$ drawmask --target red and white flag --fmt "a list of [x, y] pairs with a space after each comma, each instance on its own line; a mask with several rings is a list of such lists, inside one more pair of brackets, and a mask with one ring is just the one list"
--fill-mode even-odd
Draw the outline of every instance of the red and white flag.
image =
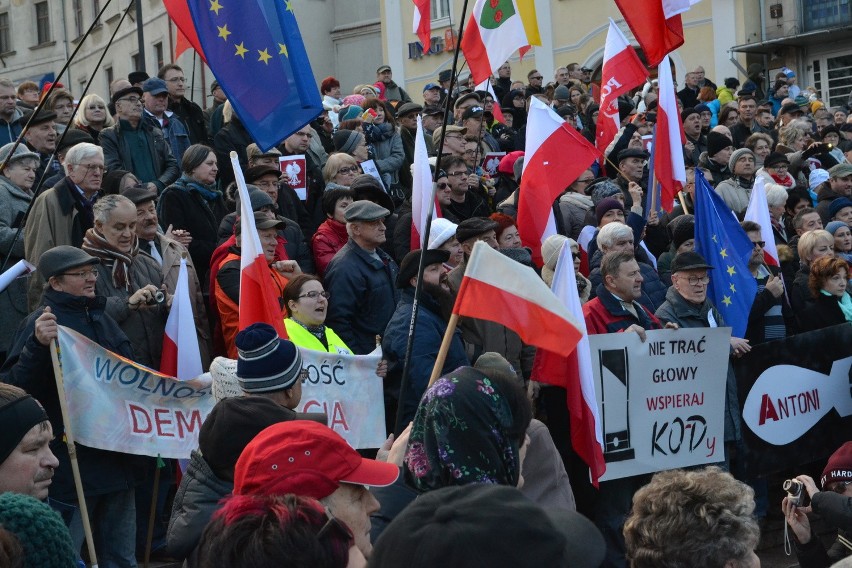
[[683, 153], [683, 145], [685, 141], [685, 137], [678, 107], [668, 56], [665, 56], [658, 68], [659, 102], [658, 100], [656, 146], [654, 150], [654, 174], [662, 188], [661, 195], [661, 206], [666, 212], [671, 212], [677, 194], [686, 182], [686, 176]]
[[642, 48], [649, 67], [658, 66], [666, 55], [680, 46], [684, 43], [684, 35], [681, 14], [700, 0], [615, 0], [616, 5]]
[[188, 274], [185, 258], [181, 260], [175, 293], [165, 327], [160, 366], [160, 373], [175, 377], [181, 380], [189, 380], [201, 375], [203, 371], [193, 311], [188, 284]]
[[240, 198], [241, 246], [241, 263], [239, 315], [239, 330], [258, 322], [270, 323], [282, 338], [287, 338], [278, 298], [278, 293], [269, 272], [269, 267], [264, 254], [254, 220], [254, 214], [251, 208], [251, 203], [242, 170], [239, 164], [236, 152], [231, 152], [230, 157]]
[[570, 431], [573, 450], [589, 465], [592, 483], [597, 487], [599, 478], [607, 471], [603, 453], [603, 440], [601, 424], [596, 397], [590, 347], [575, 277], [570, 244], [566, 241], [560, 253], [551, 287], [554, 293], [579, 323], [582, 334], [574, 353], [567, 357], [542, 349], [537, 350], [531, 378], [537, 381], [562, 387], [567, 390], [567, 406], [570, 418]]
[[422, 45], [423, 52], [426, 53], [430, 50], [431, 43], [430, 39], [431, 33], [431, 0], [414, 0], [413, 27], [413, 31], [418, 37]]
[[505, 119], [501, 107], [501, 102], [497, 97], [493, 89], [490, 78], [474, 87], [476, 91], [484, 91], [490, 94], [494, 101], [493, 107], [491, 111], [494, 119], [503, 124], [505, 124]]
[[602, 70], [600, 114], [597, 124], [596, 146], [603, 152], [610, 144], [619, 130], [620, 124], [618, 105], [618, 97], [628, 92], [635, 87], [644, 83], [648, 75], [647, 71], [636, 53], [614, 21], [610, 18], [610, 25], [606, 40]]
[[433, 203], [433, 218], [440, 217], [440, 209], [437, 201], [433, 200], [433, 186], [432, 175], [428, 159], [428, 154], [424, 137], [421, 117], [418, 115], [415, 142], [414, 158], [412, 168], [412, 203], [411, 250], [425, 249], [424, 240], [429, 212], [427, 204]]
[[572, 126], [539, 99], [531, 97], [527, 123], [525, 153], [518, 204], [517, 220], [519, 233], [524, 246], [529, 247], [538, 266], [542, 266], [541, 245], [546, 238], [557, 233], [552, 204], [601, 154]]
[[484, 242], [480, 241], [475, 244], [467, 265], [452, 312], [459, 315], [496, 322], [515, 331], [525, 343], [567, 356], [573, 352], [582, 335], [577, 321], [535, 272], [532, 268], [522, 265], [493, 249]]
[[756, 222], [761, 228], [761, 240], [765, 243], [763, 247], [765, 264], [780, 267], [779, 259], [776, 245], [775, 244], [771, 221], [765, 189], [765, 179], [761, 176], [757, 176], [751, 194], [748, 207], [743, 220]]

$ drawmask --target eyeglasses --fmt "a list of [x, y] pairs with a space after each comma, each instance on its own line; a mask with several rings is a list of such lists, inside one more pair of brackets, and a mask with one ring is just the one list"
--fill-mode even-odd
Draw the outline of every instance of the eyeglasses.
[[764, 248], [766, 243], [764, 242], [766, 241], [755, 241], [753, 242], [754, 248]]
[[105, 172], [105, 167], [104, 165], [96, 164], [78, 164], [79, 167], [84, 168], [88, 171], [86, 172], [91, 172], [94, 170], [101, 172]]
[[448, 183], [444, 182], [440, 182], [435, 185], [440, 189], [446, 189], [449, 185]]
[[785, 164], [781, 163], [783, 164], [777, 164], [773, 166], [768, 166], [773, 169], [778, 170], [782, 170], [787, 171], [789, 168], [789, 164]]
[[321, 296], [326, 299], [330, 299], [331, 294], [329, 292], [325, 291], [320, 292], [316, 291], [312, 291], [298, 296], [299, 299], [304, 298], [308, 298], [314, 300]]
[[709, 283], [710, 279], [709, 275], [700, 276], [693, 276], [686, 277], [680, 277], [685, 279], [690, 285], [695, 286], [700, 284], [705, 285]]
[[338, 174], [342, 174], [357, 173], [359, 170], [357, 166], [351, 166], [347, 167], [343, 167], [338, 170]]
[[68, 272], [61, 274], [64, 276], [72, 276], [85, 279], [90, 275], [95, 278], [97, 278], [98, 274], [97, 268], [91, 268], [93, 269], [83, 271], [75, 272]]
[[468, 149], [470, 150], [465, 150], [464, 153], [466, 155], [476, 155], [477, 151], [474, 149]]
[[187, 82], [185, 77], [175, 77], [165, 80], [168, 82], [175, 83], [179, 82], [183, 83]]
[[543, 80], [543, 76], [533, 76], [529, 78], [532, 80]]
[[136, 104], [140, 104], [142, 100], [140, 97], [125, 97], [127, 98], [122, 98], [117, 101], [118, 102], [127, 102], [134, 105]]
[[333, 531], [337, 533], [346, 541], [351, 542], [354, 538], [352, 533], [348, 527], [334, 516], [327, 507], [325, 511], [328, 519], [321, 529], [317, 533], [317, 539], [324, 539]]
[[594, 181], [595, 178], [588, 178], [584, 179], [580, 179], [576, 180], [576, 184], [577, 183], [589, 184]]
[[468, 174], [467, 170], [458, 170], [460, 171], [452, 172], [448, 172], [447, 175], [449, 177], [453, 177], [464, 176]]
[[845, 492], [846, 487], [852, 484], [852, 481], [843, 481], [841, 482], [837, 482], [833, 484], [829, 487], [829, 490], [836, 493], [841, 494]]

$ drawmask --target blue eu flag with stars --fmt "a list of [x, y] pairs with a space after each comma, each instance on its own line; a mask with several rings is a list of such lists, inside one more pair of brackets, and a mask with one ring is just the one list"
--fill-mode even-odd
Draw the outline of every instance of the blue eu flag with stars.
[[188, 4], [195, 28], [209, 66], [226, 94], [237, 116], [261, 149], [268, 150], [315, 118], [322, 110], [321, 99], [293, 11], [292, 0], [189, 0]]
[[695, 169], [695, 231], [696, 249], [715, 269], [710, 272], [710, 282], [708, 288], [708, 296], [725, 320], [726, 325], [730, 326], [734, 337], [745, 337], [749, 313], [757, 292], [757, 283], [748, 268], [748, 263], [754, 246], [730, 209], [721, 197], [713, 190], [700, 171]]

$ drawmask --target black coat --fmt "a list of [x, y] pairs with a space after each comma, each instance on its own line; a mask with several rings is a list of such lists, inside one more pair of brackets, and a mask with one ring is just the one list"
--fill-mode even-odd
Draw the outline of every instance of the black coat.
[[[150, 122], [142, 120], [138, 128], [144, 132], [148, 143], [148, 151], [152, 158], [153, 168], [157, 179], [151, 180], [161, 191], [180, 177], [180, 168], [161, 130], [154, 127]], [[121, 169], [134, 172], [132, 157], [133, 151], [122, 134], [121, 125], [118, 121], [114, 126], [103, 129], [100, 136], [100, 144], [104, 152], [106, 171]]]
[[[303, 273], [313, 274], [315, 270], [312, 253], [305, 240], [300, 227], [295, 221], [280, 216], [276, 217], [284, 223], [284, 228], [278, 230], [278, 235], [285, 240], [284, 247], [289, 259], [297, 262]], [[220, 223], [218, 234], [220, 245], [234, 235], [235, 224], [238, 216], [236, 211], [225, 216]]]
[[[106, 298], [100, 296], [91, 299], [49, 289], [45, 293], [40, 306], [21, 323], [10, 348], [8, 358], [0, 371], [0, 381], [23, 388], [43, 405], [51, 423], [55, 440], [49, 445], [59, 461], [49, 492], [50, 498], [76, 505], [76, 497], [67, 446], [63, 440], [64, 427], [49, 348], [36, 341], [34, 331], [35, 321], [43, 312], [43, 307], [48, 305], [56, 316], [59, 324], [71, 328], [111, 351], [130, 359], [134, 359], [134, 353], [130, 342], [114, 320], [105, 313]], [[138, 470], [144, 458], [86, 447], [77, 443], [78, 459], [85, 496], [94, 496], [132, 488], [136, 483], [134, 472]]]
[[236, 151], [240, 166], [244, 171], [248, 164], [246, 150], [247, 146], [255, 142], [251, 136], [236, 116], [216, 133], [213, 144], [218, 163], [220, 187], [225, 187], [235, 179], [230, 159], [230, 151]]
[[805, 309], [798, 315], [801, 328], [802, 331], [810, 331], [847, 323], [847, 321], [839, 305], [839, 299], [835, 296], [827, 296], [821, 293], [818, 297], [809, 301], [806, 305]]
[[186, 127], [189, 134], [191, 144], [210, 144], [208, 136], [207, 127], [203, 111], [199, 105], [183, 97], [177, 102], [170, 100], [168, 109], [176, 114]]

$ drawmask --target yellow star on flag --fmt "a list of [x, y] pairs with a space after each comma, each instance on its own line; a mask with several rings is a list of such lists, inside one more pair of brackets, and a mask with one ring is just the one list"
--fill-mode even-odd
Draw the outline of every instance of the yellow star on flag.
[[239, 44], [235, 44], [236, 52], [235, 51], [235, 56], [239, 56], [244, 59], [245, 55], [248, 51], [249, 50], [244, 47], [244, 42], [240, 42]]
[[291, 2], [290, 0], [286, 0], [286, 10], [292, 13], [294, 13]]
[[722, 258], [727, 258], [728, 254], [727, 255], [726, 249], [721, 249], [720, 254]]
[[713, 241], [717, 243], [718, 243], [717, 235], [714, 234], [712, 238]]
[[732, 282], [729, 286], [732, 293], [736, 293], [735, 285]]
[[732, 276], [735, 274], [736, 274], [735, 268], [732, 266], [728, 266], [727, 271], [730, 276]]
[[218, 32], [218, 37], [219, 37], [227, 41], [228, 36], [232, 34], [227, 28], [227, 24], [223, 26], [217, 26]]
[[219, 12], [223, 7], [219, 2], [219, 0], [210, 0], [210, 11], [214, 11], [218, 17]]
[[723, 302], [726, 306], [730, 306], [732, 304], [732, 300], [731, 299], [729, 296], [723, 296]]
[[279, 43], [278, 46], [279, 46], [279, 50], [278, 54], [280, 55], [284, 55], [285, 57], [289, 57], [287, 47], [285, 44]]
[[268, 60], [272, 58], [272, 56], [268, 53], [268, 49], [263, 49], [265, 50], [258, 50], [259, 56], [259, 57], [258, 61], [262, 61], [264, 63], [268, 65]]

